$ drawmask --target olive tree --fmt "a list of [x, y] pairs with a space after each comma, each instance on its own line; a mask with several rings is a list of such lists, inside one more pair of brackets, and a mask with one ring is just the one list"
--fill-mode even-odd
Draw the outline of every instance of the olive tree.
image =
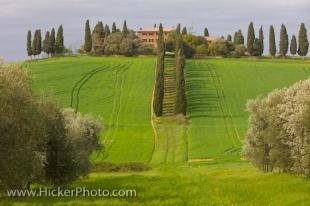
[[309, 176], [310, 172], [310, 124], [310, 80], [306, 80], [297, 83], [291, 87], [273, 91], [267, 97], [250, 100], [247, 104], [247, 109], [250, 113], [249, 126], [246, 137], [246, 143], [244, 147], [244, 152], [251, 162], [264, 171], [281, 171], [301, 174]]

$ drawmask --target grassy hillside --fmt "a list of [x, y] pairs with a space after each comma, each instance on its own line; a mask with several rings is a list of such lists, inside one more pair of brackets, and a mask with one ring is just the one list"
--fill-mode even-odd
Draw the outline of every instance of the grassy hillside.
[[150, 112], [151, 97], [153, 86], [154, 63], [154, 58], [124, 58], [120, 57], [116, 58], [82, 57], [71, 57], [69, 58], [58, 58], [46, 60], [41, 60], [27, 63], [34, 78], [34, 88], [38, 91], [52, 91], [60, 102], [65, 106], [71, 106], [81, 112], [90, 113], [95, 116], [102, 117], [105, 126], [105, 130], [102, 135], [102, 140], [105, 146], [105, 150], [93, 155], [93, 161], [102, 161], [125, 162], [129, 161], [148, 162], [151, 158], [153, 143], [153, 132], [150, 123]]
[[187, 62], [186, 71], [187, 86], [188, 112], [190, 116], [190, 125], [188, 129], [189, 145], [189, 159], [205, 160], [209, 162], [226, 161], [240, 161], [240, 155], [241, 147], [247, 127], [247, 120], [248, 116], [245, 110], [245, 105], [248, 99], [263, 95], [277, 88], [281, 88], [292, 84], [299, 80], [307, 78], [310, 74], [310, 63], [299, 61], [261, 60], [245, 59], [213, 59], [209, 60], [192, 60]]
[[118, 162], [137, 161], [148, 163], [154, 168], [150, 171], [138, 173], [110, 173], [96, 172], [75, 182], [73, 186], [84, 186], [88, 188], [118, 189], [123, 188], [136, 188], [139, 196], [135, 198], [31, 198], [10, 200], [3, 199], [2, 204], [32, 205], [34, 201], [39, 205], [51, 204], [56, 205], [70, 204], [75, 205], [310, 205], [310, 188], [309, 180], [291, 175], [270, 173], [266, 174], [259, 171], [246, 161], [241, 159], [240, 151], [247, 125], [246, 100], [261, 95], [265, 95], [273, 89], [287, 86], [310, 75], [310, 62], [284, 60], [225, 59], [191, 60], [187, 61], [186, 74], [189, 122], [185, 124], [181, 120], [168, 117], [158, 118], [151, 125], [151, 99], [154, 77], [154, 58], [75, 57], [34, 61], [27, 64], [34, 77], [34, 88], [38, 91], [53, 90], [61, 103], [68, 106], [78, 107], [80, 111], [102, 116], [106, 126], [101, 138], [106, 145], [106, 150], [92, 156], [93, 160]]

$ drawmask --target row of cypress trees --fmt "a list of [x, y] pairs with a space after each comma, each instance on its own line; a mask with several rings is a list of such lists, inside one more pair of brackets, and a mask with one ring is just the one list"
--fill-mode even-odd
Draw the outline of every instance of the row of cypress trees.
[[[307, 38], [307, 30], [304, 23], [301, 23], [299, 31], [298, 40], [298, 46], [297, 43], [297, 39], [295, 35], [292, 36], [290, 43], [289, 40], [286, 27], [282, 23], [281, 28], [280, 35], [279, 52], [278, 52], [280, 56], [286, 56], [288, 52], [289, 47], [289, 43], [290, 45], [290, 53], [293, 55], [299, 54], [297, 55], [304, 57], [308, 54], [309, 44], [309, 42]], [[273, 26], [270, 26], [270, 51], [270, 55], [275, 56], [277, 51], [275, 43], [274, 30]]]
[[50, 33], [48, 30], [45, 35], [44, 39], [42, 42], [41, 30], [39, 30], [39, 29], [35, 31], [33, 39], [32, 38], [31, 30], [28, 31], [27, 36], [27, 53], [29, 57], [41, 55], [42, 51], [46, 53], [48, 56], [57, 54], [58, 55], [63, 54], [65, 50], [64, 42], [63, 27], [64, 26], [60, 25], [57, 31], [57, 34], [55, 38], [55, 30], [53, 27]]
[[156, 76], [153, 101], [153, 109], [156, 116], [162, 116], [163, 108], [164, 87], [164, 66], [165, 50], [164, 37], [162, 24], [160, 24], [159, 27], [158, 39], [157, 44], [157, 57], [156, 72]]
[[176, 29], [175, 36], [175, 62], [176, 78], [175, 82], [176, 86], [175, 110], [175, 114], [181, 114], [186, 115], [186, 105], [185, 84], [184, 72], [185, 62], [185, 57], [183, 47], [183, 43], [182, 36], [180, 32], [180, 24], [178, 24]]
[[262, 56], [262, 55], [264, 51], [264, 40], [263, 29], [264, 28], [260, 27], [259, 32], [259, 37], [257, 38], [256, 39], [255, 34], [253, 22], [251, 22], [248, 29], [247, 44], [247, 49], [248, 53], [252, 56]]
[[[183, 43], [180, 24], [178, 24], [175, 33], [175, 70], [176, 74], [175, 79], [176, 89], [175, 106], [174, 111], [175, 109], [175, 114], [181, 114], [186, 115], [186, 105], [185, 82], [184, 72], [185, 62], [185, 57], [183, 47]], [[165, 48], [163, 29], [162, 24], [160, 24], [159, 29], [157, 45], [157, 54], [156, 77], [153, 104], [153, 109], [156, 116], [162, 116], [163, 105], [164, 89], [164, 70]]]
[[[304, 23], [301, 23], [299, 31], [298, 42], [297, 46], [297, 39], [295, 35], [293, 35], [289, 43], [289, 39], [286, 27], [283, 23], [281, 26], [280, 35], [279, 47], [278, 54], [283, 57], [287, 56], [290, 46], [290, 52], [293, 56], [297, 54], [303, 57], [307, 55], [309, 47], [309, 42], [307, 38], [307, 30]], [[248, 28], [247, 45], [247, 50], [251, 56], [262, 56], [264, 49], [264, 38], [263, 29], [264, 28], [260, 27], [259, 32], [259, 37], [256, 39], [255, 34], [253, 22], [251, 22]], [[269, 52], [271, 56], [277, 56], [277, 50], [275, 38], [275, 34], [274, 27], [271, 25], [269, 29]], [[241, 44], [245, 43], [236, 38], [240, 38], [236, 32], [234, 41]]]

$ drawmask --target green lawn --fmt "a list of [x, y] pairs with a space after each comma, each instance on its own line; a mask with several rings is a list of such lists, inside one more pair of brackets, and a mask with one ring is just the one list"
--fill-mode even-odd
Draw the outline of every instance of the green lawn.
[[141, 162], [151, 165], [153, 169], [145, 172], [119, 173], [110, 173], [96, 172], [75, 182], [72, 186], [84, 186], [88, 188], [117, 189], [132, 188], [137, 189], [138, 196], [134, 198], [36, 198], [13, 199], [2, 198], [0, 204], [7, 205], [71, 205], [245, 205], [310, 205], [310, 181], [304, 178], [286, 174], [263, 173], [254, 168], [251, 164], [241, 158], [241, 147], [247, 127], [248, 114], [244, 111], [247, 99], [265, 95], [273, 89], [288, 86], [299, 80], [310, 77], [310, 62], [298, 60], [215, 59], [201, 60], [188, 60], [186, 67], [186, 78], [189, 121], [185, 124], [172, 118], [156, 118], [151, 125], [151, 101], [154, 79], [155, 58], [149, 57], [130, 58], [118, 57], [66, 57], [25, 63], [34, 77], [33, 85], [36, 91], [53, 91], [57, 99], [65, 106], [72, 106], [82, 112], [102, 117], [106, 127], [102, 134], [102, 140], [106, 146], [105, 150], [92, 155], [93, 161], [127, 162], [132, 161]]

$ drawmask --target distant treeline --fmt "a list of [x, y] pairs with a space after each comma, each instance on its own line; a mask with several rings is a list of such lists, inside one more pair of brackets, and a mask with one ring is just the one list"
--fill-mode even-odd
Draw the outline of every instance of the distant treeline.
[[30, 30], [28, 31], [27, 36], [27, 53], [29, 57], [36, 56], [40, 55], [43, 51], [44, 52], [49, 56], [60, 55], [64, 53], [65, 52], [64, 39], [63, 31], [63, 27], [64, 26], [60, 25], [57, 31], [57, 34], [55, 38], [55, 29], [53, 28], [52, 27], [51, 32], [47, 30], [44, 38], [42, 42], [41, 30], [39, 29], [35, 31], [33, 39], [32, 38], [32, 34]]
[[[203, 29], [203, 35], [195, 35], [189, 32], [185, 26], [181, 31], [184, 54], [188, 59], [195, 55], [204, 56], [219, 56], [230, 57], [253, 56], [263, 56], [264, 52], [264, 33], [262, 25], [260, 28], [257, 36], [256, 36], [253, 22], [251, 22], [248, 27], [246, 43], [243, 34], [241, 30], [236, 31], [233, 36], [229, 34], [226, 39], [224, 36], [218, 37], [210, 36], [208, 28]], [[141, 55], [151, 55], [156, 54], [156, 48], [152, 45], [143, 41], [137, 36], [135, 31], [128, 28], [126, 20], [124, 21], [122, 29], [118, 29], [114, 21], [110, 29], [109, 25], [104, 25], [102, 21], [97, 22], [93, 30], [92, 30], [88, 19], [85, 24], [84, 41], [78, 52], [81, 53], [97, 55], [124, 55], [128, 56]], [[269, 29], [269, 55], [273, 57], [277, 56], [282, 57], [286, 57], [289, 53], [294, 56], [297, 55], [304, 57], [308, 55], [309, 43], [307, 36], [307, 30], [304, 23], [301, 23], [298, 35], [293, 35], [289, 38], [285, 24], [281, 24], [279, 43], [277, 47], [274, 27], [271, 25]], [[60, 25], [55, 38], [55, 30], [47, 31], [42, 42], [41, 30], [36, 30], [32, 40], [31, 31], [28, 31], [27, 42], [27, 50], [28, 56], [35, 56], [40, 55], [42, 51], [51, 56], [60, 55], [68, 51], [64, 45], [63, 27]], [[165, 42], [165, 51], [175, 52], [175, 40], [176, 32], [171, 32]]]
[[96, 24], [92, 32], [91, 31], [89, 20], [87, 20], [85, 24], [84, 44], [79, 51], [81, 53], [93, 54], [98, 55], [122, 55], [131, 56], [140, 54], [145, 55], [155, 54], [155, 49], [152, 45], [142, 42], [136, 34], [135, 31], [131, 30], [127, 27], [127, 23], [125, 19], [122, 30], [117, 28], [115, 22], [113, 22], [111, 30], [108, 24], [104, 25], [101, 20]]

